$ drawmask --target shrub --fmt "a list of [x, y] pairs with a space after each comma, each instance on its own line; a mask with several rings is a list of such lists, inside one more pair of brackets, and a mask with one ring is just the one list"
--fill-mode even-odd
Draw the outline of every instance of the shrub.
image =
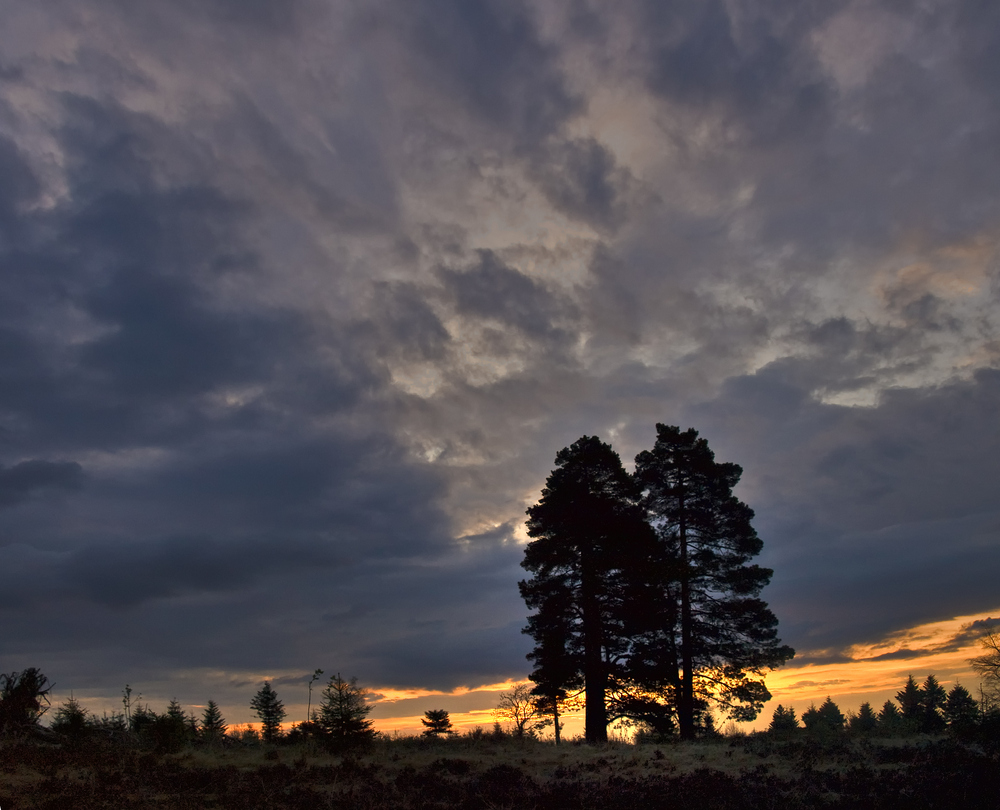
[[47, 677], [36, 668], [29, 668], [19, 672], [13, 672], [9, 674], [0, 674], [0, 734], [16, 733], [36, 725], [48, 707], [48, 694], [50, 690]]

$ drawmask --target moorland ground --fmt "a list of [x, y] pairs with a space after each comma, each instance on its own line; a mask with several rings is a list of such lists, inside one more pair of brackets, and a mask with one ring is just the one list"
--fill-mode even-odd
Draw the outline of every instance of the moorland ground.
[[1000, 789], [997, 745], [930, 737], [902, 739], [777, 739], [765, 733], [705, 741], [661, 744], [554, 745], [530, 740], [382, 738], [359, 750], [336, 754], [309, 743], [281, 746], [191, 747], [168, 753], [118, 741], [90, 740], [78, 745], [8, 740], [0, 746], [0, 806], [5, 810], [228, 808], [243, 810], [401, 808], [405, 810], [505, 808], [652, 809], [740, 810], [754, 808], [996, 808]]

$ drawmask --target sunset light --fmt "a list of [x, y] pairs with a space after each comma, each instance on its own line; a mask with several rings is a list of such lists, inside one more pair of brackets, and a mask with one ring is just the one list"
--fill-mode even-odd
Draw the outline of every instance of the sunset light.
[[[969, 662], [1000, 623], [1000, 3], [969, 0], [798, 2], [791, 0], [524, 0], [210, 0], [150, 3], [4, 2], [0, 42], [0, 735], [99, 734], [174, 753], [195, 738], [219, 747], [301, 745], [338, 757], [351, 741], [545, 739], [581, 738], [590, 747], [625, 739], [658, 745], [768, 728], [778, 706], [834, 724], [836, 731], [872, 732], [858, 708], [898, 705], [882, 719], [884, 735], [988, 739], [999, 696]], [[535, 714], [504, 719], [495, 709], [515, 688]], [[537, 787], [555, 773], [598, 774], [547, 761], [529, 774]], [[477, 764], [433, 778], [491, 780]], [[660, 759], [634, 762], [636, 788]]]

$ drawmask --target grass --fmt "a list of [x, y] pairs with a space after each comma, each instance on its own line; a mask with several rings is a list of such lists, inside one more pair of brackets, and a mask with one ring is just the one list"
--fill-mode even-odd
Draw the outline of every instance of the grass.
[[89, 741], [75, 746], [9, 742], [0, 744], [0, 806], [5, 810], [61, 810], [65, 808], [191, 808], [269, 808], [421, 809], [573, 808], [577, 810], [616, 808], [697, 808], [701, 810], [757, 808], [879, 808], [994, 807], [1000, 784], [997, 752], [944, 739], [894, 740], [778, 740], [760, 734], [704, 742], [639, 745], [620, 743], [597, 746], [462, 737], [440, 741], [417, 738], [380, 739], [363, 750], [334, 756], [309, 743], [272, 747], [230, 746], [223, 748], [190, 747], [171, 754], [154, 753], [134, 744]]

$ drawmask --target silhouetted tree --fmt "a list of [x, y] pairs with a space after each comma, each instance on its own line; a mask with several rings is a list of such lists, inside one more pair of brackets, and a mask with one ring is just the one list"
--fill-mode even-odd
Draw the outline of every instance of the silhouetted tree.
[[919, 729], [923, 733], [935, 734], [940, 733], [947, 727], [942, 712], [947, 699], [947, 694], [945, 690], [938, 682], [933, 674], [929, 674], [921, 688], [921, 692]]
[[334, 745], [365, 742], [373, 738], [375, 733], [372, 721], [367, 718], [374, 706], [366, 701], [367, 691], [357, 686], [357, 679], [343, 680], [339, 673], [332, 677], [323, 692], [321, 704], [316, 716], [316, 723], [330, 739]]
[[131, 719], [130, 728], [132, 732], [140, 736], [144, 735], [149, 736], [149, 729], [155, 722], [158, 716], [148, 705], [143, 705], [137, 701], [132, 704], [131, 711]]
[[161, 750], [178, 750], [192, 738], [190, 726], [187, 716], [176, 699], [172, 699], [169, 703], [165, 714], [157, 716], [153, 726], [155, 734], [157, 748]]
[[56, 709], [50, 729], [73, 739], [78, 739], [86, 736], [90, 729], [88, 722], [88, 711], [72, 696]]
[[425, 728], [422, 734], [427, 737], [438, 737], [450, 735], [455, 733], [448, 712], [442, 709], [436, 710], [427, 710], [424, 717], [421, 721]]
[[48, 684], [48, 679], [39, 669], [32, 667], [19, 672], [15, 671], [8, 674], [0, 674], [0, 734], [14, 733], [36, 725], [49, 706], [48, 694], [51, 688]]
[[863, 702], [860, 706], [858, 712], [850, 717], [848, 723], [848, 729], [852, 734], [867, 735], [873, 733], [878, 727], [878, 718], [869, 702]]
[[645, 494], [642, 502], [659, 541], [659, 551], [653, 558], [652, 609], [649, 603], [636, 602], [646, 616], [655, 619], [655, 626], [638, 635], [632, 652], [631, 671], [640, 682], [668, 690], [675, 705], [682, 739], [695, 734], [698, 706], [714, 702], [722, 706], [733, 720], [753, 720], [770, 697], [764, 682], [764, 671], [779, 666], [794, 656], [793, 649], [779, 643], [776, 618], [759, 595], [773, 571], [749, 562], [762, 550], [762, 543], [751, 523], [753, 511], [731, 494], [743, 471], [736, 463], [717, 463], [707, 443], [693, 428], [682, 432], [678, 427], [658, 424], [655, 447], [636, 456], [636, 477]]
[[510, 692], [500, 692], [498, 705], [494, 710], [494, 718], [510, 723], [513, 736], [520, 738], [533, 735], [536, 730], [543, 724], [543, 717], [545, 712], [544, 699], [533, 696], [531, 687], [526, 684], [516, 684]]
[[796, 713], [793, 707], [786, 708], [779, 704], [775, 709], [768, 730], [774, 734], [783, 735], [792, 733], [800, 729], [799, 722], [796, 716]]
[[260, 720], [262, 725], [261, 735], [264, 741], [268, 743], [274, 742], [281, 735], [281, 724], [286, 716], [286, 711], [281, 700], [271, 686], [270, 681], [266, 681], [251, 701], [251, 707]]
[[968, 661], [981, 677], [983, 697], [989, 699], [982, 702], [994, 705], [1000, 700], [1000, 633], [990, 631], [979, 640], [984, 652]]
[[923, 696], [920, 688], [911, 673], [902, 690], [896, 694], [896, 699], [900, 706], [900, 714], [915, 731], [920, 728], [923, 712]]
[[175, 697], [168, 704], [167, 711], [165, 716], [175, 725], [180, 733], [186, 733], [188, 726], [188, 718], [183, 709]]
[[133, 720], [134, 707], [140, 707], [141, 693], [137, 693], [133, 698], [133, 691], [130, 685], [127, 683], [122, 692], [123, 716], [128, 730], [135, 731]]
[[835, 702], [829, 695], [819, 709], [820, 716], [825, 724], [836, 730], [840, 730], [844, 727], [845, 721], [845, 717]]
[[943, 709], [944, 717], [950, 729], [960, 733], [975, 727], [978, 717], [978, 708], [977, 703], [963, 686], [956, 684], [948, 694]]
[[595, 437], [585, 436], [556, 455], [556, 468], [549, 476], [539, 502], [528, 509], [527, 529], [532, 541], [527, 545], [522, 565], [533, 577], [519, 583], [520, 592], [532, 614], [525, 630], [536, 642], [529, 658], [535, 666], [530, 676], [537, 695], [549, 699], [582, 687], [586, 692], [585, 735], [587, 742], [606, 742], [608, 721], [607, 694], [613, 678], [620, 676], [629, 645], [624, 623], [632, 592], [630, 578], [641, 569], [641, 561], [649, 558], [652, 551], [652, 534], [638, 505], [639, 492], [613, 449]]
[[217, 741], [222, 739], [226, 733], [227, 727], [219, 706], [210, 698], [203, 712], [200, 731], [203, 738], [210, 741]]
[[907, 722], [903, 717], [896, 705], [891, 700], [887, 700], [884, 704], [878, 715], [878, 733], [884, 736], [894, 736], [904, 732], [907, 727]]
[[309, 681], [308, 686], [307, 712], [306, 721], [307, 723], [312, 721], [311, 704], [311, 692], [314, 682], [325, 672], [321, 669], [317, 668], [312, 675]]
[[803, 723], [808, 731], [821, 734], [832, 734], [842, 730], [845, 723], [845, 716], [829, 695], [819, 708], [812, 706], [803, 713], [802, 718]]

